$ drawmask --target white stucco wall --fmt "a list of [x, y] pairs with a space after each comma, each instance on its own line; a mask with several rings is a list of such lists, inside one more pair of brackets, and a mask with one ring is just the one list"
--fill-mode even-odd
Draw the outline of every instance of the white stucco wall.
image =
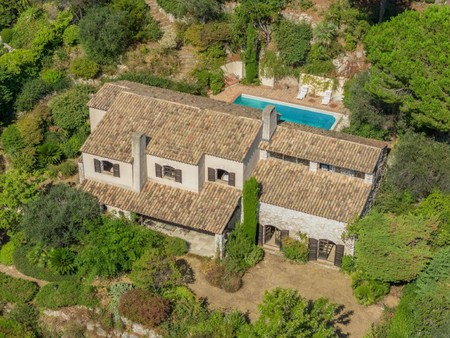
[[233, 74], [239, 79], [241, 79], [245, 77], [245, 70], [244, 63], [241, 61], [233, 61], [235, 62], [230, 62], [222, 66], [221, 67], [221, 68], [224, 72], [229, 74]]
[[[199, 192], [199, 173], [198, 166], [191, 165], [171, 160], [149, 155], [146, 155], [147, 159], [147, 175], [148, 179], [162, 184], [195, 192]], [[156, 163], [162, 166], [168, 165], [174, 168], [182, 171], [182, 184], [169, 179], [165, 178], [160, 178], [156, 177], [156, 173], [155, 166]]]
[[289, 230], [289, 237], [296, 237], [299, 231], [308, 235], [308, 237], [316, 239], [327, 239], [332, 241], [337, 244], [345, 244], [345, 254], [349, 255], [353, 255], [353, 242], [351, 241], [344, 243], [341, 236], [345, 229], [346, 224], [343, 222], [336, 221], [284, 208], [264, 203], [260, 203], [259, 212], [259, 223], [263, 225], [271, 225], [276, 227], [281, 230]]
[[89, 108], [89, 114], [90, 128], [91, 132], [93, 131], [106, 114], [107, 112], [102, 110], [93, 108]]
[[221, 169], [231, 172], [235, 173], [235, 187], [241, 190], [243, 186], [244, 172], [244, 167], [243, 163], [233, 161], [216, 157], [209, 155], [205, 155], [205, 160], [204, 173], [206, 180], [208, 179], [207, 172], [208, 168]]
[[[89, 179], [121, 187], [123, 188], [132, 189], [133, 185], [133, 171], [131, 163], [122, 162], [113, 160], [106, 158], [93, 155], [85, 153], [83, 153], [82, 157], [84, 176], [85, 179]], [[115, 177], [111, 174], [107, 173], [99, 173], [95, 172], [94, 163], [94, 159], [97, 159], [101, 161], [104, 160], [108, 161], [114, 164], [119, 164], [120, 173], [120, 177]]]

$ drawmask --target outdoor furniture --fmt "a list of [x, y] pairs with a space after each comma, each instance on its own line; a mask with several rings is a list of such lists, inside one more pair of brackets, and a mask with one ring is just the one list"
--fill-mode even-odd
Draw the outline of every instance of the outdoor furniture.
[[323, 98], [321, 103], [324, 105], [328, 105], [329, 104], [331, 100], [332, 92], [331, 90], [327, 90], [326, 92], [325, 90], [325, 94]]
[[297, 99], [302, 100], [305, 98], [308, 92], [309, 87], [304, 85], [303, 87], [302, 85], [297, 96]]

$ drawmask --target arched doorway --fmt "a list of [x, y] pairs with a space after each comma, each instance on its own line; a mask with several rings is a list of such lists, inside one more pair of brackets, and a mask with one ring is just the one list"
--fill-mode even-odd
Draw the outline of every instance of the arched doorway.
[[320, 239], [319, 242], [318, 255], [318, 259], [326, 260], [327, 261], [334, 262], [335, 255], [336, 251], [336, 244], [333, 242], [329, 240], [325, 239]]
[[276, 226], [270, 225], [259, 225], [258, 243], [264, 247], [270, 249], [279, 250], [281, 249], [282, 241], [284, 238], [289, 236], [289, 230], [279, 230]]
[[341, 244], [337, 244], [332, 241], [326, 239], [322, 239], [318, 240], [313, 238], [308, 238], [308, 261], [314, 261], [319, 260], [326, 261], [332, 263], [336, 266], [340, 267], [342, 263], [342, 258], [344, 255], [345, 247]]

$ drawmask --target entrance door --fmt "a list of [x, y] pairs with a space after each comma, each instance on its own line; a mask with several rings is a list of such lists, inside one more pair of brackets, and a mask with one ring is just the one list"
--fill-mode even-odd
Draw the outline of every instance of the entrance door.
[[334, 248], [335, 250], [335, 243], [331, 241], [325, 239], [321, 239], [320, 241], [319, 239], [319, 248], [318, 257], [319, 259], [328, 260], [330, 259], [330, 255], [333, 251]]

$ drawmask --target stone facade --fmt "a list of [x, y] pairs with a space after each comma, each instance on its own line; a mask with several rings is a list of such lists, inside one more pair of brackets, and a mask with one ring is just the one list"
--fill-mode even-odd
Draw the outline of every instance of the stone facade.
[[346, 223], [332, 220], [292, 210], [264, 203], [260, 203], [259, 210], [259, 223], [262, 225], [270, 225], [282, 230], [288, 230], [290, 238], [291, 237], [297, 238], [298, 231], [299, 232], [305, 233], [309, 238], [330, 240], [336, 244], [341, 244], [345, 245], [345, 254], [349, 255], [353, 255], [354, 248], [353, 241], [342, 241], [342, 233], [345, 231]]

